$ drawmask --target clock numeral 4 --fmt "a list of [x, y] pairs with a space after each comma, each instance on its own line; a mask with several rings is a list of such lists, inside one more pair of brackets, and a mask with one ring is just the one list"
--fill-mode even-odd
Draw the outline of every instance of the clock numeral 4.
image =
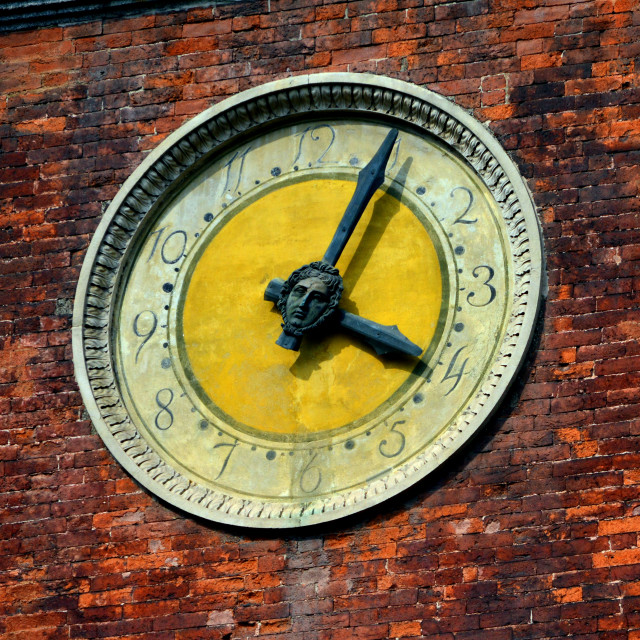
[[463, 374], [464, 374], [464, 370], [469, 358], [466, 358], [457, 371], [454, 371], [459, 354], [466, 348], [466, 345], [459, 348], [452, 357], [447, 370], [440, 383], [450, 380], [455, 380], [453, 385], [445, 395], [446, 398], [458, 385]]

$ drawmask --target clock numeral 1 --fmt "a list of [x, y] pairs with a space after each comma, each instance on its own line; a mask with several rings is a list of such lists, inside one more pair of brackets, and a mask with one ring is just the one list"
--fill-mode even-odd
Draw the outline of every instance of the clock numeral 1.
[[444, 382], [447, 380], [455, 380], [453, 385], [445, 395], [446, 396], [450, 394], [455, 389], [459, 383], [469, 358], [466, 358], [462, 364], [456, 372], [453, 371], [457, 361], [457, 359], [462, 350], [466, 348], [466, 344], [458, 349], [453, 356], [450, 362], [446, 373], [440, 382]]
[[301, 473], [299, 482], [301, 490], [306, 493], [313, 493], [319, 486], [322, 480], [322, 474], [318, 466], [312, 466], [318, 454], [313, 452], [313, 454], [303, 469]]

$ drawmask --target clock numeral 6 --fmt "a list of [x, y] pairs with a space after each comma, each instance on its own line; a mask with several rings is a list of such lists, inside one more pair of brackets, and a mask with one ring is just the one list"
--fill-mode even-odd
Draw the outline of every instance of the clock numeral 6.
[[[156, 403], [160, 408], [155, 417], [155, 425], [158, 429], [163, 431], [169, 429], [172, 425], [174, 421], [174, 416], [169, 407], [174, 397], [173, 391], [169, 388], [165, 388], [158, 391], [156, 395]], [[168, 400], [164, 401], [161, 393], [166, 398], [168, 393]]]
[[396, 442], [395, 448], [394, 450], [386, 438], [381, 441], [379, 445], [379, 450], [382, 455], [387, 458], [391, 458], [400, 454], [404, 449], [406, 440], [405, 435], [400, 431], [396, 429], [397, 425], [404, 424], [405, 420], [393, 422], [390, 431], [390, 436], [392, 433]]
[[485, 302], [477, 304], [472, 301], [475, 295], [475, 292], [470, 292], [467, 296], [467, 301], [471, 306], [480, 307], [486, 306], [494, 300], [496, 296], [496, 290], [494, 286], [488, 283], [493, 279], [495, 273], [492, 267], [485, 265], [479, 265], [473, 269], [472, 273], [475, 279], [479, 277], [478, 270], [485, 269], [488, 271], [488, 276], [482, 284], [489, 288], [489, 299]]
[[[161, 258], [165, 264], [176, 264], [185, 254], [187, 242], [187, 233], [182, 230], [177, 230], [170, 233], [164, 240], [160, 249], [160, 254]], [[167, 227], [163, 227], [151, 233], [150, 235], [157, 235], [147, 261], [148, 263], [154, 255], [163, 234]]]
[[301, 473], [299, 482], [301, 490], [306, 493], [311, 493], [317, 490], [322, 480], [322, 474], [318, 466], [312, 466], [318, 454], [313, 452], [313, 454], [303, 469]]

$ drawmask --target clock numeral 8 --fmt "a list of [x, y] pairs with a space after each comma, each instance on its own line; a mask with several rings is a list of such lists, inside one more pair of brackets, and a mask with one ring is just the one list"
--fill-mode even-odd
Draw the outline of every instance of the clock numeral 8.
[[[158, 429], [163, 431], [169, 429], [172, 425], [174, 421], [174, 416], [169, 407], [174, 397], [173, 391], [169, 388], [165, 388], [158, 391], [156, 395], [156, 403], [160, 408], [155, 417], [155, 425]], [[168, 401], [164, 402], [160, 394], [165, 394], [167, 391], [169, 395]]]

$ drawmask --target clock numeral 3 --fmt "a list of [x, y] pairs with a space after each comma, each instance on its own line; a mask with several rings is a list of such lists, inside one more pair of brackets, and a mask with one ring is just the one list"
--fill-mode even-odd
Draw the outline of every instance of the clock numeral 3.
[[[174, 397], [173, 391], [169, 388], [165, 388], [158, 391], [156, 395], [156, 403], [160, 408], [155, 417], [155, 424], [158, 429], [163, 431], [169, 429], [172, 425], [174, 421], [174, 416], [169, 407]], [[170, 394], [166, 402], [163, 401], [161, 394], [164, 394], [166, 398], [166, 393]]]
[[[136, 336], [144, 339], [136, 351], [135, 362], [137, 364], [139, 355], [142, 348], [147, 343], [154, 333], [157, 327], [157, 317], [153, 311], [149, 310], [145, 310], [139, 313], [138, 313], [133, 322], [133, 331]], [[152, 321], [151, 322], [151, 326], [149, 330], [145, 332], [139, 325], [141, 318], [145, 314], [151, 314]], [[142, 324], [146, 324], [143, 319]]]
[[465, 224], [472, 224], [477, 222], [478, 218], [470, 219], [466, 219], [465, 217], [468, 213], [473, 205], [474, 197], [472, 192], [466, 187], [458, 186], [453, 189], [450, 194], [450, 197], [454, 198], [454, 195], [457, 190], [461, 190], [465, 192], [469, 197], [469, 201], [465, 209], [462, 214], [455, 219], [454, 224], [458, 223]]
[[292, 163], [292, 166], [296, 165], [302, 156], [303, 144], [308, 132], [311, 140], [315, 142], [320, 141], [321, 137], [318, 133], [319, 130], [324, 129], [328, 129], [331, 135], [328, 145], [326, 146], [316, 158], [315, 163], [320, 164], [325, 163], [324, 158], [334, 143], [336, 136], [334, 128], [327, 124], [323, 124], [307, 127], [301, 134], [297, 134], [300, 138], [297, 153]]
[[322, 480], [322, 474], [318, 466], [312, 466], [318, 454], [314, 453], [309, 460], [301, 472], [299, 484], [302, 491], [306, 493], [311, 493], [317, 490]]
[[445, 397], [451, 393], [456, 388], [460, 381], [469, 358], [466, 358], [457, 371], [453, 371], [457, 361], [458, 357], [462, 350], [466, 348], [466, 346], [462, 346], [456, 351], [451, 360], [446, 373], [440, 382], [444, 382], [447, 380], [455, 380], [453, 385], [445, 395]]
[[479, 277], [478, 270], [485, 269], [488, 271], [488, 277], [483, 283], [489, 290], [489, 298], [486, 302], [479, 304], [475, 304], [471, 299], [475, 296], [475, 292], [470, 292], [467, 296], [467, 302], [471, 305], [477, 307], [487, 306], [489, 304], [496, 298], [496, 290], [494, 286], [488, 283], [493, 279], [495, 273], [492, 267], [485, 265], [479, 265], [473, 269], [472, 273], [475, 279]]
[[379, 445], [379, 450], [382, 455], [387, 458], [391, 458], [400, 454], [404, 449], [406, 440], [405, 435], [400, 431], [396, 429], [397, 425], [404, 424], [406, 420], [404, 420], [394, 422], [390, 430], [390, 436], [392, 433], [397, 443], [395, 450], [392, 449], [386, 438], [381, 441]]

